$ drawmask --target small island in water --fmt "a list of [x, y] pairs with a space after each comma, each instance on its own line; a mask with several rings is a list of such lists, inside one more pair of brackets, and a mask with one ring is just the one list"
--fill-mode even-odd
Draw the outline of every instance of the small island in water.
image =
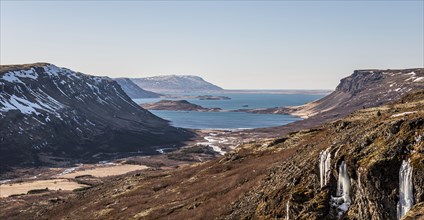
[[161, 100], [161, 101], [154, 103], [148, 103], [140, 105], [142, 107], [149, 110], [162, 110], [181, 111], [189, 111], [210, 112], [217, 112], [223, 110], [220, 108], [206, 108], [189, 102], [185, 100]]
[[198, 98], [200, 100], [231, 100], [231, 98], [226, 96], [218, 96], [206, 95], [203, 95], [195, 97]]
[[171, 94], [167, 94], [161, 97], [164, 97], [162, 98], [175, 99], [190, 99], [207, 100], [231, 100], [231, 98], [227, 96], [222, 96], [204, 95], [195, 96], [193, 95], [179, 95]]

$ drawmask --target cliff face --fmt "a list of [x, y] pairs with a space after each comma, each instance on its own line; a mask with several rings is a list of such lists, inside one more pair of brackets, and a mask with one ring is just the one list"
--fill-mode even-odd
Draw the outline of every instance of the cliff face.
[[133, 99], [142, 98], [158, 98], [161, 96], [160, 94], [144, 90], [138, 86], [128, 78], [115, 78], [114, 80], [117, 82], [128, 96]]
[[94, 154], [139, 151], [147, 154], [154, 152], [153, 145], [171, 143], [181, 141], [190, 136], [189, 132], [169, 126], [168, 122], [153, 115], [139, 106], [130, 99], [116, 82], [108, 78], [91, 76], [47, 64], [30, 64], [32, 65], [1, 66], [0, 79], [0, 158], [3, 170], [8, 166], [35, 165], [42, 164], [46, 157], [59, 157], [79, 159], [90, 159]]
[[273, 137], [276, 135], [281, 135], [301, 129], [304, 129], [342, 118], [359, 109], [374, 107], [394, 102], [409, 93], [424, 89], [424, 68], [416, 68], [414, 69], [390, 70], [357, 70], [351, 75], [341, 80], [340, 83], [332, 93], [319, 100], [300, 106], [272, 108], [270, 109], [242, 110], [240, 111], [256, 113], [289, 114], [305, 118], [305, 120], [298, 121], [287, 125], [276, 128], [267, 128], [255, 129], [250, 132], [255, 133], [259, 133], [263, 136]]
[[311, 117], [319, 114], [319, 117], [342, 117], [358, 109], [378, 106], [384, 104], [391, 102], [398, 99], [408, 93], [417, 90], [424, 89], [424, 68], [418, 68], [416, 69], [388, 70], [356, 70], [351, 76], [342, 79], [334, 92], [320, 100], [298, 107], [292, 108], [293, 114], [307, 117]]
[[[357, 109], [373, 107], [393, 102], [408, 93], [424, 89], [424, 68], [417, 68], [415, 69], [389, 70], [355, 70], [353, 74], [341, 80], [339, 84], [332, 93], [319, 100], [300, 106], [280, 107], [265, 109], [241, 109], [237, 111], [266, 114], [289, 114], [305, 118], [306, 120], [299, 121], [283, 127], [279, 130], [289, 131], [293, 131], [300, 128], [306, 128], [317, 125], [346, 116]], [[256, 132], [270, 133], [274, 133], [271, 129], [257, 129]]]
[[366, 88], [373, 85], [379, 81], [383, 79], [384, 75], [382, 71], [377, 71], [369, 70], [371, 71], [363, 70], [355, 70], [353, 74], [352, 75], [341, 80], [340, 79], [340, 84], [337, 86], [336, 91], [342, 91], [354, 95], [362, 91]]

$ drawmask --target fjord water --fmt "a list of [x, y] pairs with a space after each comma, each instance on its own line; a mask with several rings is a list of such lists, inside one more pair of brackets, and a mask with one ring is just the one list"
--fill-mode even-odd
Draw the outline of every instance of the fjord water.
[[[252, 128], [269, 127], [283, 125], [296, 121], [301, 120], [301, 118], [288, 115], [262, 114], [257, 114], [241, 112], [205, 112], [175, 111], [151, 110], [151, 112], [160, 117], [170, 121], [173, 126], [185, 128], [200, 129], [235, 129]], [[325, 95], [293, 94], [245, 94], [223, 93], [217, 94], [206, 94], [216, 96], [226, 96], [231, 98], [231, 100], [201, 100], [193, 98], [177, 98], [173, 100], [179, 100], [184, 99], [192, 103], [208, 108], [218, 107], [224, 110], [233, 110], [246, 108], [250, 109], [300, 105], [322, 98]], [[137, 104], [156, 102], [164, 98], [151, 99], [133, 99]], [[204, 94], [182, 94], [189, 96], [206, 95]]]

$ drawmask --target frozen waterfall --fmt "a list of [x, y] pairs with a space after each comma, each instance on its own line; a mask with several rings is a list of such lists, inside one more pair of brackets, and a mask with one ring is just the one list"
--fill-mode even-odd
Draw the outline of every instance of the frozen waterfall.
[[289, 220], [289, 201], [287, 201], [286, 206], [286, 220]]
[[339, 167], [339, 172], [337, 188], [337, 197], [333, 197], [332, 200], [332, 206], [337, 208], [339, 211], [339, 215], [340, 215], [348, 210], [351, 203], [350, 192], [350, 178], [347, 172], [347, 168], [345, 163], [346, 162], [342, 161]]
[[331, 159], [330, 148], [328, 148], [325, 150], [320, 152], [320, 162], [319, 166], [320, 172], [320, 184], [321, 188], [325, 186], [329, 181], [330, 177]]
[[351, 203], [350, 192], [350, 179], [348, 174], [347, 171], [346, 165], [344, 161], [342, 161], [339, 168], [338, 185], [337, 196], [343, 197], [345, 203]]
[[411, 167], [410, 160], [406, 161], [404, 160], [399, 171], [399, 200], [397, 206], [397, 215], [398, 219], [400, 219], [410, 210], [414, 203], [413, 196], [412, 174], [413, 168]]

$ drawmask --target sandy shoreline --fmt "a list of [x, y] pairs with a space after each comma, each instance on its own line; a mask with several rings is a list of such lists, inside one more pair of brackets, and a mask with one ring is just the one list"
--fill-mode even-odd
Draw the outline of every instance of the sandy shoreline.
[[124, 164], [122, 165], [118, 165], [102, 167], [96, 167], [91, 169], [81, 170], [76, 170], [76, 171], [61, 175], [58, 175], [58, 177], [63, 178], [74, 178], [78, 176], [86, 175], [90, 175], [96, 177], [105, 177], [119, 175], [138, 170], [143, 170], [148, 168], [147, 166], [141, 165], [136, 165]]
[[[90, 178], [100, 178], [119, 175], [139, 170], [143, 170], [149, 168], [148, 166], [142, 165], [123, 164], [95, 165], [88, 165], [80, 164], [79, 166], [71, 168], [52, 168], [45, 172], [34, 176], [35, 177], [24, 179], [19, 178], [13, 179], [9, 179], [0, 184], [0, 197], [2, 198], [17, 194], [25, 194], [31, 190], [39, 190], [48, 188], [48, 190], [73, 190], [79, 188], [87, 187], [88, 185], [78, 183], [75, 178], [79, 176], [90, 176]], [[44, 179], [37, 179], [38, 176], [43, 174], [49, 176]]]

